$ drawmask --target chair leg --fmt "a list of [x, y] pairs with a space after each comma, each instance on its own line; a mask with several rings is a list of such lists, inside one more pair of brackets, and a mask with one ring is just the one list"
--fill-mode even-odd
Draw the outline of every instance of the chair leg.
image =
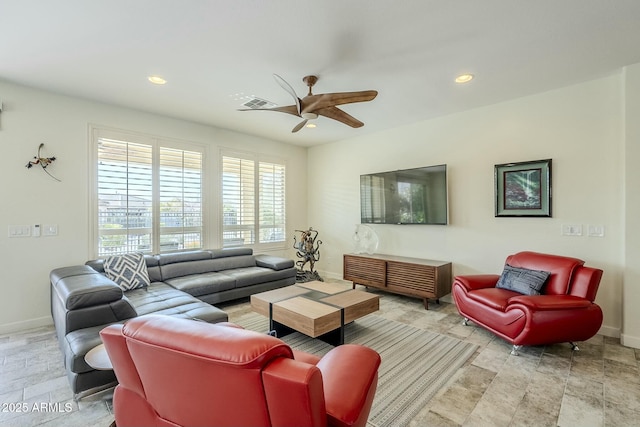
[[513, 345], [510, 354], [515, 356], [519, 356], [519, 349], [523, 346], [519, 345]]
[[469, 319], [465, 317], [465, 319], [464, 317], [462, 323], [464, 326], [468, 326]]
[[572, 348], [573, 351], [579, 351], [579, 348], [577, 344], [573, 342], [570, 342], [570, 344]]

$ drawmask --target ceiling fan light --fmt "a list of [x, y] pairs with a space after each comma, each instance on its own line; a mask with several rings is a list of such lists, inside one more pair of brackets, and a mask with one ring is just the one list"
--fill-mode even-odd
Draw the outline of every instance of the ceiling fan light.
[[460, 83], [460, 84], [469, 82], [470, 81], [474, 78], [474, 75], [472, 74], [462, 74], [458, 76], [457, 76], [455, 80], [456, 83]]
[[163, 78], [159, 76], [151, 75], [153, 76], [148, 76], [148, 80], [152, 83], [158, 85], [163, 85], [167, 83], [167, 81]]
[[301, 117], [307, 120], [312, 120], [317, 118], [318, 116], [318, 114], [311, 112], [303, 112], [302, 114], [301, 112]]

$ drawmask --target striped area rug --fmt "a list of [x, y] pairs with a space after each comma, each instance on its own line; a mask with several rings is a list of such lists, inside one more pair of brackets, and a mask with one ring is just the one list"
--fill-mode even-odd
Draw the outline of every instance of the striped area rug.
[[[414, 327], [371, 314], [355, 321], [345, 327], [345, 342], [364, 345], [376, 350], [381, 356], [382, 361], [379, 371], [379, 383], [367, 425], [372, 427], [405, 426], [413, 419], [433, 396], [450, 380], [452, 376], [476, 352], [477, 346], [457, 339]], [[293, 348], [322, 356], [331, 349], [330, 345], [299, 333], [295, 333], [282, 338]], [[262, 332], [268, 331], [268, 321], [265, 317], [255, 313], [249, 313], [235, 322], [249, 329]]]

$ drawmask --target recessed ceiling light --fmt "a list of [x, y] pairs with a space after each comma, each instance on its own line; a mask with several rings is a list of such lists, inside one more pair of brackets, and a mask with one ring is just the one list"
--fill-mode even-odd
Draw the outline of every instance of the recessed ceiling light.
[[470, 81], [474, 78], [474, 75], [470, 74], [462, 74], [458, 76], [457, 76], [455, 80], [456, 83], [466, 83]]
[[159, 76], [149, 76], [148, 79], [151, 83], [158, 85], [163, 85], [167, 83], [167, 81], [163, 78]]
[[312, 123], [309, 123], [305, 126], [308, 128], [316, 128], [316, 124]]

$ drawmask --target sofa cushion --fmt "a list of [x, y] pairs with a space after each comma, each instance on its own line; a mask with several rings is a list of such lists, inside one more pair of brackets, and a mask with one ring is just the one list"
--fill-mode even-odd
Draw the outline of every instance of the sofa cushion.
[[526, 251], [508, 256], [505, 263], [510, 266], [550, 272], [551, 273], [547, 283], [544, 288], [544, 294], [549, 294], [562, 295], [567, 294], [575, 270], [580, 266], [584, 265], [584, 261], [576, 258]]
[[105, 259], [104, 264], [105, 274], [125, 291], [139, 288], [149, 286], [150, 282], [143, 253], [129, 253], [127, 254], [112, 256]]
[[223, 311], [196, 298], [182, 291], [176, 289], [164, 283], [159, 282], [152, 283], [149, 287], [127, 291], [125, 296], [135, 308], [138, 315], [144, 315], [153, 313], [158, 314], [169, 315], [182, 318], [197, 319], [211, 323], [215, 323], [228, 320], [227, 314]]
[[216, 258], [212, 260], [212, 271], [223, 271], [242, 268], [252, 267], [256, 267], [256, 261], [254, 255], [239, 255], [239, 256]]
[[293, 260], [280, 257], [262, 254], [260, 254], [255, 256], [256, 265], [260, 267], [266, 267], [270, 268], [274, 270], [282, 270], [294, 267], [294, 262]]
[[239, 248], [228, 248], [214, 249], [208, 250], [212, 257], [215, 258], [233, 257], [245, 255], [252, 255], [254, 251], [250, 248], [241, 247]]
[[122, 289], [111, 280], [87, 266], [75, 266], [71, 267], [65, 267], [53, 270], [50, 274], [51, 283], [56, 289], [64, 305], [67, 310], [72, 310], [119, 301], [122, 297]]
[[473, 300], [487, 307], [504, 312], [510, 303], [510, 299], [521, 294], [510, 290], [497, 288], [485, 288], [479, 289], [468, 292], [469, 299]]
[[506, 263], [502, 274], [496, 285], [497, 288], [507, 289], [525, 295], [539, 295], [551, 272], [523, 268], [513, 267]]
[[291, 277], [289, 270], [283, 270], [275, 271], [269, 268], [260, 267], [254, 266], [256, 267], [249, 267], [233, 269], [224, 271], [224, 274], [234, 278], [236, 283], [236, 288], [240, 288], [257, 284], [270, 282]]
[[221, 272], [212, 272], [178, 277], [171, 279], [165, 280], [166, 283], [177, 289], [188, 293], [194, 296], [200, 296], [232, 289], [235, 287], [235, 279]]

